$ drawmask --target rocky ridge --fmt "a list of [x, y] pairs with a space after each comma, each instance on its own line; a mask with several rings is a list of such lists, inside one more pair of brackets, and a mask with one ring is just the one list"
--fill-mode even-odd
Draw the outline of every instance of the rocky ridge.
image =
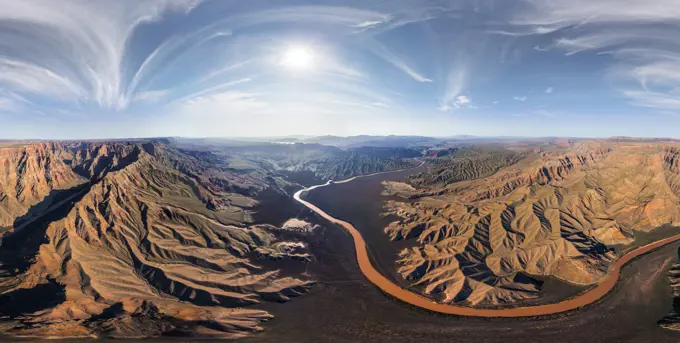
[[680, 221], [680, 203], [678, 199], [678, 151], [677, 147], [655, 144], [630, 144], [607, 141], [574, 144], [567, 149], [541, 150], [530, 153], [517, 163], [502, 169], [491, 176], [444, 185], [413, 185], [414, 190], [405, 192], [408, 187], [389, 186], [400, 191], [410, 201], [389, 201], [386, 206], [386, 213], [400, 217], [384, 230], [392, 240], [409, 240], [413, 247], [402, 250], [397, 264], [399, 273], [428, 296], [445, 303], [466, 303], [472, 306], [498, 306], [540, 296], [541, 282], [533, 279], [531, 275], [552, 276], [576, 285], [592, 285], [606, 275], [609, 264], [618, 254], [611, 248], [634, 243], [635, 231], [649, 231], [663, 224], [677, 225]]
[[[144, 337], [171, 334], [236, 337], [261, 329], [258, 323], [271, 317], [266, 311], [243, 308], [266, 301], [286, 301], [305, 292], [315, 282], [304, 276], [282, 276], [280, 270], [263, 267], [258, 261], [288, 259], [302, 263], [311, 259], [303, 241], [282, 239], [277, 228], [270, 225], [250, 225], [251, 213], [257, 202], [250, 197], [267, 188], [278, 189], [277, 181], [267, 177], [267, 171], [231, 172], [214, 161], [206, 161], [210, 156], [192, 156], [159, 141], [137, 142], [47, 143], [0, 150], [4, 167], [2, 217], [8, 227], [2, 238], [0, 253], [0, 295], [15, 302], [26, 302], [26, 306], [12, 307], [9, 301], [0, 306], [0, 317], [5, 317], [2, 327], [6, 333], [35, 336], [75, 336]], [[41, 207], [41, 214], [30, 220], [20, 219], [33, 209]], [[48, 198], [54, 190], [65, 190], [56, 202]]]

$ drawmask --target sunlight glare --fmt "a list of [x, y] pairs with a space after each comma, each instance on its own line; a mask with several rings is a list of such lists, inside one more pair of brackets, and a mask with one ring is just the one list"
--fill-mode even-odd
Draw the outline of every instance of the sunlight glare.
[[294, 70], [302, 71], [305, 70], [309, 70], [313, 68], [314, 56], [311, 50], [305, 47], [290, 47], [284, 54], [281, 64], [285, 67]]

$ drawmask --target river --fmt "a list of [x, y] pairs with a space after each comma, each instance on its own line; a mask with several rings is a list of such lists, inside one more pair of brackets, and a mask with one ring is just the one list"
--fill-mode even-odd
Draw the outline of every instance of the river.
[[[310, 210], [298, 213], [300, 218], [321, 224], [321, 229], [311, 238], [310, 247], [316, 261], [308, 265], [308, 270], [319, 282], [310, 292], [285, 304], [265, 303], [259, 307], [275, 315], [273, 320], [263, 323], [264, 331], [243, 340], [248, 343], [277, 342], [433, 342], [437, 343], [524, 342], [680, 342], [680, 333], [658, 327], [657, 321], [673, 310], [673, 298], [668, 276], [668, 269], [677, 258], [679, 242], [672, 243], [641, 256], [621, 269], [621, 277], [612, 290], [599, 300], [582, 308], [557, 314], [533, 317], [500, 317], [496, 318], [470, 317], [442, 314], [410, 305], [387, 294], [368, 280], [360, 269], [356, 256], [354, 238], [344, 229], [330, 224]], [[303, 197], [335, 217], [355, 223], [368, 244], [369, 255], [373, 261], [389, 254], [394, 243], [389, 241], [382, 231], [383, 225], [380, 220], [381, 202], [387, 198], [380, 196], [382, 180], [401, 180], [414, 170], [356, 179], [352, 182], [317, 188]], [[645, 243], [666, 237], [678, 229], [662, 228], [658, 233], [644, 239]], [[394, 260], [376, 265], [377, 269], [387, 276], [394, 267]], [[551, 302], [567, 298], [563, 296], [551, 298]]]
[[[608, 275], [594, 287], [576, 296], [559, 302], [548, 304], [498, 309], [475, 308], [450, 304], [439, 303], [403, 288], [390, 280], [376, 269], [370, 259], [365, 240], [360, 232], [349, 222], [333, 217], [312, 203], [301, 198], [305, 193], [326, 186], [351, 182], [358, 178], [354, 177], [343, 181], [331, 182], [313, 186], [300, 190], [294, 194], [294, 199], [327, 220], [338, 225], [349, 232], [354, 242], [356, 257], [361, 271], [368, 280], [383, 291], [401, 301], [420, 308], [439, 313], [472, 317], [528, 317], [550, 315], [578, 309], [599, 300], [613, 289], [619, 279], [621, 268], [635, 258], [666, 245], [680, 240], [680, 234], [665, 238], [639, 247], [628, 252], [615, 261], [610, 267]], [[377, 175], [373, 174], [365, 177]]]

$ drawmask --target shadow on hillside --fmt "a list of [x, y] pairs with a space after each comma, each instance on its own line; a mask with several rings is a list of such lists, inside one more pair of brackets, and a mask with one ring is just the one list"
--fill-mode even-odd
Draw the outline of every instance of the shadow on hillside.
[[[92, 183], [102, 179], [109, 173], [118, 171], [123, 169], [135, 162], [138, 161], [141, 152], [140, 147], [135, 146], [131, 152], [124, 156], [118, 156], [111, 154], [97, 158], [88, 163], [72, 166], [74, 172], [87, 179], [91, 180]], [[145, 147], [144, 149], [151, 154], [155, 153], [152, 148]]]
[[[33, 217], [24, 216], [16, 219], [13, 226], [16, 230], [2, 238], [0, 253], [0, 276], [7, 277], [15, 276], [25, 272], [34, 261], [41, 245], [49, 241], [46, 231], [50, 223], [65, 218], [74, 206], [76, 202], [80, 201], [91, 187], [89, 182], [66, 190], [54, 191], [41, 202], [31, 207], [27, 213], [33, 213]], [[37, 215], [37, 209], [42, 209], [43, 212], [53, 204], [59, 204], [42, 215]], [[55, 202], [55, 198], [61, 199]]]
[[47, 283], [37, 285], [29, 289], [19, 289], [0, 295], [0, 317], [8, 317], [12, 319], [19, 316], [33, 313], [53, 307], [65, 301], [66, 300], [65, 291], [65, 286], [58, 283], [53, 279], [49, 279]]

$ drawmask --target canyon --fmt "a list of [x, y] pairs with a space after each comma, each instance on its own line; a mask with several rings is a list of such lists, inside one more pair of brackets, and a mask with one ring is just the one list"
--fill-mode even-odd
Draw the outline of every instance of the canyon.
[[[163, 138], [155, 139], [96, 141], [13, 142], [0, 145], [0, 329], [7, 335], [37, 337], [187, 337], [244, 338], [266, 329], [263, 323], [287, 314], [268, 304], [295, 303], [328, 279], [316, 255], [330, 248], [322, 243], [329, 230], [348, 230], [355, 245], [341, 252], [343, 259], [356, 261], [364, 278], [395, 299], [430, 311], [464, 316], [507, 317], [556, 314], [588, 306], [611, 292], [629, 261], [675, 241], [673, 226], [680, 222], [680, 150], [674, 141], [576, 140], [465, 142], [441, 142], [428, 146], [326, 146], [315, 143], [238, 143], [216, 140]], [[393, 171], [406, 177], [382, 181], [382, 217], [389, 222], [383, 227], [364, 227], [347, 221], [304, 199], [306, 194], [360, 182], [362, 176], [379, 180]], [[377, 230], [399, 248], [395, 256], [376, 256], [373, 239], [362, 241], [366, 230]], [[546, 293], [545, 283], [551, 279], [580, 289], [569, 296]], [[660, 327], [675, 329], [678, 315], [673, 312], [658, 318]], [[376, 259], [389, 262], [375, 268]]]
[[[386, 202], [386, 214], [399, 218], [384, 229], [392, 241], [409, 241], [413, 244], [399, 253], [398, 273], [419, 289], [422, 294], [442, 303], [455, 303], [478, 307], [500, 306], [538, 297], [542, 282], [531, 276], [553, 277], [568, 283], [581, 286], [593, 286], [608, 276], [610, 267], [624, 249], [636, 246], [635, 234], [649, 232], [664, 224], [676, 225], [680, 222], [678, 150], [674, 145], [645, 144], [610, 141], [592, 141], [547, 148], [506, 150], [500, 155], [496, 146], [491, 152], [484, 149], [470, 149], [446, 154], [446, 164], [434, 157], [431, 171], [412, 176], [405, 184], [387, 184], [388, 193], [400, 196], [407, 200]], [[484, 166], [481, 170], [499, 170], [491, 173], [474, 173], [477, 165]], [[466, 173], [465, 166], [475, 170]], [[452, 168], [457, 175], [449, 177]]]

